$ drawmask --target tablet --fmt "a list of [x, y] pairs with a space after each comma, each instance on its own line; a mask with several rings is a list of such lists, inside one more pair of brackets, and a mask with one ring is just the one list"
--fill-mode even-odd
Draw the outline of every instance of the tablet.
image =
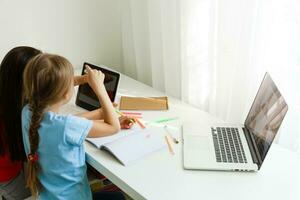
[[[88, 110], [93, 110], [101, 107], [101, 103], [92, 89], [88, 84], [89, 83], [86, 83], [79, 86], [76, 99], [76, 105]], [[80, 74], [84, 75], [85, 73], [85, 66], [87, 65], [91, 67], [89, 68], [100, 70], [103, 74], [104, 72], [105, 76], [104, 85], [109, 96], [112, 102], [114, 102], [116, 96], [120, 75], [120, 74], [116, 72], [111, 71], [105, 68], [101, 67], [88, 63], [85, 62], [83, 65], [82, 73]]]

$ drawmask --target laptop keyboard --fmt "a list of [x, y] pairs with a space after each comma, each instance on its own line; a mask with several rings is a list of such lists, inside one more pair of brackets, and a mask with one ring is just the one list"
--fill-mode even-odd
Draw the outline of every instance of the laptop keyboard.
[[212, 128], [211, 128], [215, 150], [216, 160], [217, 162], [230, 163], [247, 163], [247, 161], [244, 150], [242, 144], [238, 129], [236, 128], [220, 127], [216, 127], [216, 129]]

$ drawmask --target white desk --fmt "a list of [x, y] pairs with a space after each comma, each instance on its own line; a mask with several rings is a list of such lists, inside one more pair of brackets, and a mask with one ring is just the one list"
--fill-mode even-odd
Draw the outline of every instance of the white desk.
[[[175, 149], [175, 156], [172, 156], [166, 149], [137, 162], [131, 166], [125, 167], [120, 164], [117, 160], [105, 152], [99, 150], [90, 144], [86, 142], [86, 161], [134, 199], [164, 200], [211, 199], [233, 200], [254, 199], [270, 200], [295, 199], [300, 199], [300, 194], [299, 190], [300, 182], [300, 157], [292, 152], [282, 148], [278, 145], [274, 144], [271, 148], [263, 165], [260, 171], [252, 173], [238, 172], [189, 171], [182, 168], [182, 143], [180, 134], [180, 144], [174, 145]], [[180, 120], [168, 123], [177, 126], [181, 125], [183, 121], [194, 121], [197, 126], [203, 121], [220, 122], [221, 121], [202, 111], [170, 97], [169, 102], [170, 110], [163, 112], [143, 112], [143, 118], [146, 120], [152, 120], [162, 117], [172, 117], [179, 116]], [[123, 95], [152, 96], [164, 94], [150, 87], [136, 81], [122, 74], [118, 94]]]

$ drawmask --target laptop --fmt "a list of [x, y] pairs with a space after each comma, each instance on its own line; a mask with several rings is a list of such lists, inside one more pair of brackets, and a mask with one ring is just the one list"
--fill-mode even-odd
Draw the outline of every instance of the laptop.
[[289, 107], [268, 73], [266, 73], [255, 98], [247, 117], [243, 125], [223, 124], [212, 124], [208, 121], [196, 123], [187, 123], [183, 124], [183, 146], [184, 168], [187, 169], [210, 170], [237, 171], [256, 171], [260, 169], [263, 163], [284, 118]]

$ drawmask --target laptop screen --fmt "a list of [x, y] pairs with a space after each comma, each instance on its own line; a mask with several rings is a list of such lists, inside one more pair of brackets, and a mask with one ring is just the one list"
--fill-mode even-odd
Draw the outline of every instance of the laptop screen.
[[268, 73], [267, 72], [256, 96], [245, 122], [245, 127], [251, 132], [253, 136], [259, 152], [260, 156], [263, 161], [276, 135], [286, 113], [288, 109], [288, 107], [285, 101]]

